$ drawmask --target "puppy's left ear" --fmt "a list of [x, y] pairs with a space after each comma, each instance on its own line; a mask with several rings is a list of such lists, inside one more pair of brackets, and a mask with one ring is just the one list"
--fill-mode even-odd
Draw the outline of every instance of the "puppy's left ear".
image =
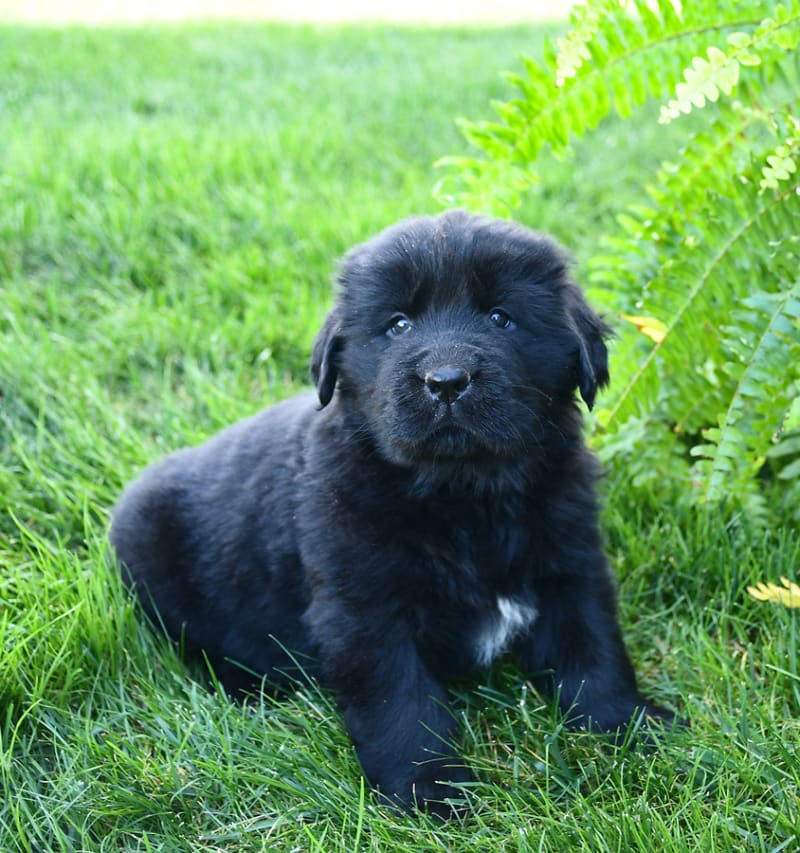
[[311, 377], [316, 387], [321, 406], [326, 406], [332, 399], [338, 377], [339, 367], [339, 358], [343, 343], [338, 309], [334, 308], [328, 315], [314, 342], [311, 361]]
[[592, 410], [598, 388], [605, 386], [609, 383], [608, 356], [605, 340], [613, 331], [589, 306], [577, 286], [573, 285], [570, 294], [569, 316], [578, 340], [578, 353], [577, 374], [579, 391], [588, 408]]

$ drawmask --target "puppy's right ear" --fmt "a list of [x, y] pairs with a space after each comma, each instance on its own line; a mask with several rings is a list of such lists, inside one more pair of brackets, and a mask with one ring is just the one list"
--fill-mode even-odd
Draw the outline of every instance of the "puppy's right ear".
[[339, 365], [339, 357], [343, 344], [338, 308], [334, 308], [328, 315], [314, 342], [311, 363], [311, 376], [316, 387], [321, 406], [326, 406], [332, 399], [338, 375]]

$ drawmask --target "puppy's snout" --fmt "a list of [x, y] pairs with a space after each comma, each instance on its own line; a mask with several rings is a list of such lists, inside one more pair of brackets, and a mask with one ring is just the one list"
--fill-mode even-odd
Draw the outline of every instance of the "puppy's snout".
[[472, 380], [470, 373], [462, 367], [450, 365], [445, 365], [426, 371], [424, 378], [425, 385], [433, 397], [438, 400], [449, 404], [459, 398], [468, 388]]

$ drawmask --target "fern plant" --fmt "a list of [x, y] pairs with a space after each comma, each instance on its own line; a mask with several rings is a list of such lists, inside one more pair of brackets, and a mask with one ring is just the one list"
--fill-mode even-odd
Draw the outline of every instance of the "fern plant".
[[537, 181], [539, 156], [547, 149], [558, 154], [614, 111], [624, 118], [651, 98], [661, 101], [660, 123], [679, 121], [689, 112], [698, 117], [672, 162], [662, 164], [638, 206], [619, 214], [618, 227], [590, 265], [591, 283], [609, 293], [608, 304], [624, 320], [617, 346], [614, 385], [594, 423], [595, 440], [604, 456], [624, 456], [637, 482], [676, 483], [694, 502], [715, 506], [733, 499], [758, 520], [766, 519], [765, 481], [780, 483], [782, 499], [800, 518], [800, 117], [796, 101], [800, 86], [800, 1], [732, 0], [588, 0], [573, 11], [571, 31], [547, 49], [543, 62], [526, 61], [524, 74], [511, 77], [520, 97], [496, 106], [499, 122], [462, 122], [464, 134], [479, 154], [440, 161], [447, 170], [436, 191], [443, 201], [505, 216]]

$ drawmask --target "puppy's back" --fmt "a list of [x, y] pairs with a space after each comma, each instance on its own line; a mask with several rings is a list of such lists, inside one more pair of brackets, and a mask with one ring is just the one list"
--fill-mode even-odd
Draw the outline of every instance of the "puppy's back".
[[[150, 467], [126, 488], [113, 512], [110, 537], [127, 582], [134, 586], [145, 608], [175, 637], [186, 631], [188, 641], [207, 650], [216, 643], [208, 633], [218, 633], [220, 645], [226, 634], [247, 638], [249, 626], [242, 624], [245, 613], [257, 613], [264, 623], [251, 629], [263, 638], [280, 624], [299, 621], [299, 612], [305, 607], [303, 573], [299, 558], [295, 528], [296, 488], [304, 467], [305, 439], [318, 408], [314, 394], [305, 394], [289, 399], [227, 428], [202, 445], [174, 452]], [[197, 636], [192, 626], [204, 626]], [[302, 638], [286, 637], [302, 645]]]

